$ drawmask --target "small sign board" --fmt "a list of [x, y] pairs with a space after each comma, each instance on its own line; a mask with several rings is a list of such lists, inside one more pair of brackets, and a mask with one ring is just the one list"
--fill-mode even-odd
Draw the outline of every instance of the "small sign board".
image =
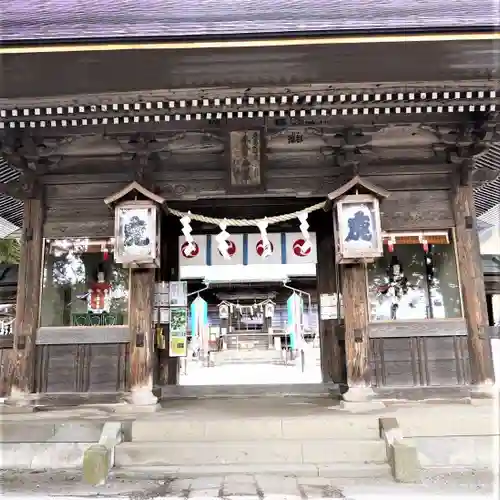
[[170, 338], [169, 353], [170, 357], [185, 357], [187, 354], [187, 339], [186, 335], [176, 334], [178, 335], [171, 335]]
[[154, 306], [157, 307], [168, 307], [170, 304], [170, 287], [168, 282], [155, 282]]

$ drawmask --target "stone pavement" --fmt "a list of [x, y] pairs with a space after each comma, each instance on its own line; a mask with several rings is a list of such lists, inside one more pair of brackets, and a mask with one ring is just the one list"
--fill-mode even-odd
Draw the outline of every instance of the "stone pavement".
[[104, 498], [120, 498], [138, 500], [160, 499], [179, 500], [209, 500], [214, 499], [237, 500], [303, 500], [325, 498], [343, 498], [351, 500], [370, 500], [394, 498], [412, 500], [438, 497], [442, 499], [499, 498], [494, 487], [494, 475], [489, 471], [481, 470], [444, 471], [424, 472], [421, 483], [413, 485], [396, 484], [387, 478], [367, 477], [363, 479], [342, 478], [332, 479], [316, 477], [301, 477], [260, 474], [256, 475], [236, 474], [225, 476], [210, 476], [191, 478], [177, 478], [153, 470], [141, 472], [126, 472], [114, 471], [107, 485], [92, 487], [83, 484], [80, 475], [74, 472], [18, 472], [10, 471], [2, 473], [3, 487], [3, 496], [12, 500], [31, 498], [42, 500], [52, 498], [74, 500], [93, 497]]

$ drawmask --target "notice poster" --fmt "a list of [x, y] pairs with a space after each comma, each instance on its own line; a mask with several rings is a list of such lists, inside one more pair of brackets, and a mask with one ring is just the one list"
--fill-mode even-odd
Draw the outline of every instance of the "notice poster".
[[183, 306], [187, 307], [188, 303], [187, 294], [187, 282], [183, 281], [174, 281], [170, 283], [170, 288], [169, 292], [170, 304], [172, 307], [179, 306]]
[[183, 307], [172, 307], [170, 310], [170, 335], [172, 336], [177, 334], [181, 334], [186, 335], [187, 329], [187, 309]]
[[338, 315], [337, 299], [337, 295], [333, 294], [320, 294], [320, 320], [326, 320], [337, 319]]
[[187, 354], [187, 337], [184, 335], [172, 335], [170, 338], [169, 353], [170, 357], [185, 357]]

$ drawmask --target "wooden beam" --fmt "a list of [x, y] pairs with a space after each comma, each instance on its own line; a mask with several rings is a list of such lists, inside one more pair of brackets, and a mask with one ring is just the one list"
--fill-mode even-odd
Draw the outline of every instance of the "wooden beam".
[[319, 325], [320, 345], [322, 378], [325, 383], [329, 382], [344, 383], [345, 359], [345, 355], [344, 350], [341, 346], [339, 336], [340, 318], [332, 319], [321, 319], [322, 313], [322, 302], [321, 297], [325, 295], [330, 296], [337, 294], [337, 285], [338, 280], [336, 275], [337, 271], [335, 263], [334, 241], [333, 234], [333, 222], [331, 214], [324, 214], [325, 221], [321, 226], [321, 230], [317, 231], [316, 235], [317, 241], [317, 290], [319, 309]]
[[371, 387], [371, 379], [369, 357], [368, 305], [366, 264], [341, 265], [342, 277], [342, 290], [345, 326], [345, 338], [347, 373], [347, 383], [350, 389]]
[[474, 206], [473, 190], [470, 171], [457, 172], [452, 193], [452, 208], [455, 220], [456, 232], [456, 239], [455, 243], [458, 257], [458, 266], [461, 283], [463, 302], [464, 316], [466, 321], [468, 334], [468, 344], [472, 378], [473, 383], [478, 385], [493, 383], [494, 377], [490, 341], [487, 334], [488, 319], [484, 280]]
[[130, 368], [131, 402], [138, 405], [155, 404], [157, 399], [152, 395], [153, 385], [153, 366], [154, 338], [152, 321], [155, 274], [155, 269], [131, 269], [130, 273], [129, 322], [131, 335]]
[[43, 246], [43, 229], [44, 207], [42, 199], [26, 199], [24, 203], [23, 234], [18, 275], [16, 314], [14, 333], [14, 343], [8, 370], [11, 399], [15, 400], [22, 399], [33, 390], [33, 378], [35, 357], [36, 335], [38, 325]]

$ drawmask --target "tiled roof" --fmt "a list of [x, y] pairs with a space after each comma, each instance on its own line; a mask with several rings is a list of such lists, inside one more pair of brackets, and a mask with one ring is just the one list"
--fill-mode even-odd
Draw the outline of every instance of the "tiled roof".
[[481, 216], [489, 211], [494, 207], [497, 207], [496, 212], [494, 209], [491, 213], [490, 216], [496, 217], [495, 221], [490, 223], [498, 225], [500, 224], [500, 144], [495, 144], [483, 155], [476, 159], [476, 165], [480, 167], [492, 169], [498, 171], [499, 175], [494, 181], [483, 184], [475, 189], [475, 197], [476, 211], [478, 216]]
[[[11, 197], [4, 194], [0, 194], [0, 217], [6, 221], [6, 224], [0, 224], [0, 238], [8, 237], [7, 231], [13, 226], [12, 232], [22, 225], [23, 211], [23, 201]], [[15, 169], [9, 166], [7, 162], [0, 156], [0, 183], [7, 183], [15, 180], [19, 178], [19, 172]]]
[[288, 33], [326, 32], [330, 33], [363, 32], [370, 33], [381, 32], [421, 30], [468, 29], [492, 28], [497, 25], [497, 10], [492, 7], [491, 0], [456, 0], [444, 3], [440, 0], [421, 0], [417, 1], [401, 0], [368, 0], [347, 2], [343, 0], [172, 0], [90, 0], [85, 2], [80, 0], [38, 0], [34, 9], [33, 2], [26, 0], [9, 0], [2, 2], [0, 21], [0, 39], [5, 43], [17, 41], [40, 40], [155, 38], [222, 36], [226, 38], [261, 34], [276, 35]]

